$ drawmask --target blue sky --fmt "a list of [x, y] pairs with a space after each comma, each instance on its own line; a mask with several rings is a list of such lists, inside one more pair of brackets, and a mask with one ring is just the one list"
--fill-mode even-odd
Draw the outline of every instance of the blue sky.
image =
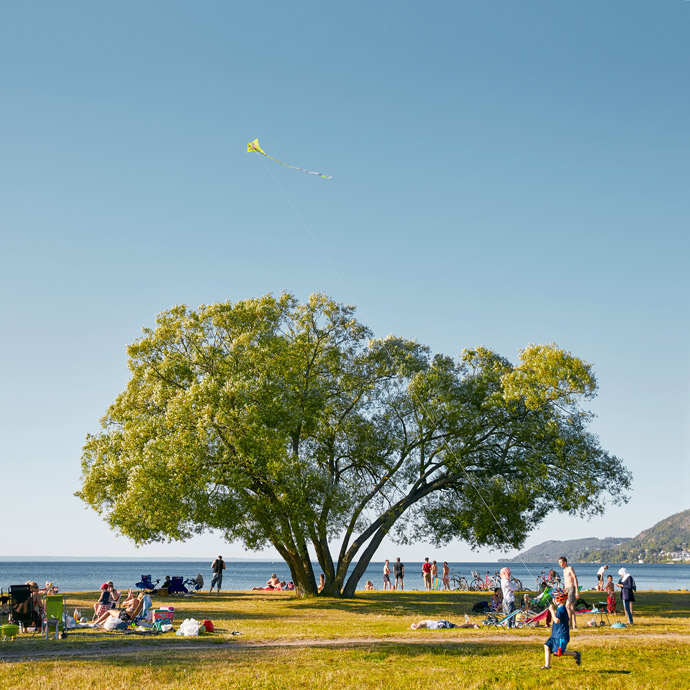
[[[0, 401], [0, 452], [5, 512], [23, 526], [3, 535], [5, 555], [209, 556], [219, 552], [220, 537], [207, 534], [186, 544], [161, 544], [137, 550], [72, 496], [79, 483], [81, 445], [127, 380], [125, 347], [168, 306], [241, 299], [286, 290], [303, 297], [316, 290], [357, 306], [360, 318], [377, 333], [413, 337], [448, 355], [482, 343], [513, 359], [530, 342], [554, 342], [593, 363], [600, 382], [595, 429], [607, 449], [624, 459], [635, 479], [630, 503], [589, 522], [556, 514], [531, 534], [527, 543], [587, 536], [631, 536], [660, 519], [690, 507], [690, 340], [688, 254], [690, 155], [690, 1], [490, 2], [225, 2], [12, 2], [0, 1], [0, 117], [1, 356], [5, 366]], [[452, 561], [496, 555], [455, 544], [439, 552], [422, 544], [401, 548], [388, 545], [379, 558], [401, 555], [409, 560], [433, 553]], [[330, 181], [292, 171], [245, 151], [247, 142], [258, 137], [266, 152], [288, 163], [334, 175]], [[240, 545], [222, 548], [223, 555], [247, 556]]]

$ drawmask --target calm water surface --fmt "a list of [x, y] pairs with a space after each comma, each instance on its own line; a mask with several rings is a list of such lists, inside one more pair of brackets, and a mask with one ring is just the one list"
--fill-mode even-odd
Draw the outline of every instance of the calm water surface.
[[[0, 587], [6, 591], [9, 586], [33, 580], [42, 586], [47, 580], [57, 584], [62, 592], [96, 591], [104, 581], [112, 580], [119, 589], [133, 587], [143, 574], [151, 574], [154, 580], [167, 576], [195, 577], [200, 571], [209, 585], [211, 577], [211, 558], [207, 561], [154, 561], [148, 562], [106, 561], [0, 562]], [[669, 590], [690, 589], [690, 564], [626, 564], [625, 566], [635, 579], [639, 590]], [[223, 590], [247, 590], [254, 586], [262, 586], [274, 571], [283, 580], [290, 581], [290, 571], [284, 561], [262, 561], [240, 562], [226, 561], [227, 568], [223, 581]], [[561, 571], [555, 563], [509, 563], [513, 576], [521, 579], [526, 587], [535, 588], [536, 577], [542, 571], [554, 568], [560, 575]], [[493, 573], [505, 564], [498, 562], [462, 563], [448, 562], [452, 570], [470, 579], [472, 570], [478, 571], [483, 575], [487, 572]], [[422, 590], [421, 562], [405, 561], [405, 590]], [[573, 564], [581, 584], [587, 589], [594, 586], [599, 564]], [[371, 562], [358, 587], [362, 590], [366, 581], [370, 579], [378, 590], [382, 588], [383, 562]], [[620, 564], [611, 564], [607, 574], [612, 574], [617, 582]], [[315, 563], [315, 573], [320, 574], [319, 566]]]

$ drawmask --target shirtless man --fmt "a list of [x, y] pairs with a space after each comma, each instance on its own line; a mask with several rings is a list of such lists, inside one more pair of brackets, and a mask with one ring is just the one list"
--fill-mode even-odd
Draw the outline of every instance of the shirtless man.
[[575, 613], [575, 604], [577, 600], [579, 591], [578, 579], [572, 566], [568, 565], [566, 556], [562, 556], [558, 561], [561, 568], [563, 568], [563, 575], [565, 590], [568, 595], [568, 599], [565, 605], [570, 623], [571, 629], [577, 629]]

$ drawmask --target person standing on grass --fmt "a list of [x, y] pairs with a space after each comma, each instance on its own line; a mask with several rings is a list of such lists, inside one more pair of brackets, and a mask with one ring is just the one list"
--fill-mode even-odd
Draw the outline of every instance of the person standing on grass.
[[450, 572], [448, 564], [445, 560], [443, 564], [442, 574], [443, 590], [448, 592], [449, 588], [449, 574]]
[[621, 588], [621, 598], [628, 622], [629, 625], [633, 625], [633, 603], [635, 600], [634, 592], [636, 591], [636, 586], [634, 580], [624, 567], [617, 572], [621, 578], [617, 584], [617, 586]]
[[553, 622], [551, 635], [544, 644], [545, 662], [540, 670], [547, 670], [551, 668], [551, 655], [560, 656], [570, 656], [574, 657], [576, 665], [580, 667], [581, 661], [581, 653], [578, 651], [567, 651], [566, 648], [570, 640], [569, 629], [569, 619], [567, 610], [565, 604], [568, 600], [569, 595], [561, 590], [554, 595], [554, 598], [559, 605], [557, 609], [551, 601], [549, 607]]
[[563, 568], [563, 574], [565, 590], [568, 596], [566, 607], [571, 627], [575, 630], [577, 627], [575, 616], [575, 604], [577, 600], [579, 591], [578, 579], [572, 566], [568, 566], [567, 557], [563, 556], [558, 561], [561, 568]]
[[403, 583], [404, 577], [404, 564], [401, 563], [399, 557], [397, 557], [396, 561], [393, 565], [393, 571], [395, 579], [395, 590], [399, 588], [402, 592], [404, 589]]
[[[508, 567], [504, 567], [500, 572], [501, 582], [501, 587], [503, 598], [503, 611], [505, 615], [511, 615], [515, 610], [515, 593], [516, 585], [511, 579], [511, 572]], [[508, 620], [507, 623], [509, 628], [514, 627], [514, 617]]]
[[217, 557], [212, 564], [212, 570], [213, 574], [210, 587], [209, 593], [212, 593], [214, 586], [217, 586], [217, 592], [219, 595], [221, 588], [223, 576], [223, 571], [227, 568], [221, 555]]
[[616, 598], [616, 594], [615, 587], [613, 582], [613, 578], [611, 575], [607, 575], [607, 582], [605, 586], [605, 590], [607, 593], [607, 609], [608, 613], [613, 614], [617, 614]]
[[431, 571], [432, 567], [428, 557], [426, 557], [424, 562], [422, 565], [422, 572], [425, 589], [427, 591], [431, 591]]
[[384, 564], [383, 573], [383, 578], [384, 588], [383, 586], [384, 591], [388, 589], [393, 589], [390, 578], [391, 571], [388, 558], [386, 559]]

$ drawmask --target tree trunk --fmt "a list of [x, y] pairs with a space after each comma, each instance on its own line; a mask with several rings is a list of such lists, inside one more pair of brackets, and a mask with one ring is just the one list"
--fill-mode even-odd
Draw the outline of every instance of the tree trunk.
[[343, 598], [351, 598], [355, 596], [355, 590], [358, 583], [364, 574], [370, 562], [388, 531], [387, 529], [379, 528], [361, 555], [353, 571], [347, 581], [342, 591]]

